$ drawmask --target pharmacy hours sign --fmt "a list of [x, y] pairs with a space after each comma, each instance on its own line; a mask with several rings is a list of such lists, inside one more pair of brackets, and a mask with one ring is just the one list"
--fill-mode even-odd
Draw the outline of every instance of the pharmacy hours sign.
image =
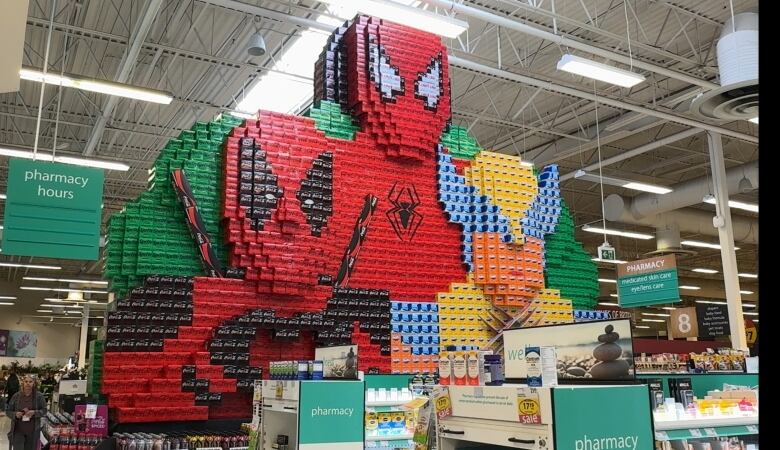
[[679, 302], [678, 277], [674, 254], [658, 257], [640, 260], [618, 265], [617, 269], [619, 305], [624, 308]]
[[9, 162], [7, 192], [3, 227], [2, 254], [9, 255], [46, 257], [88, 260], [97, 260], [99, 253], [101, 214], [104, 177], [103, 170], [64, 164], [12, 158]]

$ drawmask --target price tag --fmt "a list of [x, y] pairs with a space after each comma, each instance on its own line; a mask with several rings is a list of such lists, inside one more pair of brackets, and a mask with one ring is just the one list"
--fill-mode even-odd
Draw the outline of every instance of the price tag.
[[703, 437], [701, 430], [697, 429], [689, 429], [689, 433], [690, 433], [692, 437], [700, 438]]
[[712, 437], [717, 437], [718, 435], [717, 430], [716, 432], [715, 428], [705, 428], [704, 431], [707, 436]]
[[749, 425], [746, 427], [749, 432], [754, 433], [758, 433], [758, 426], [756, 425]]
[[85, 418], [88, 419], [95, 419], [96, 417], [97, 409], [97, 405], [95, 404], [88, 404], [86, 405]]
[[655, 434], [656, 440], [664, 441], [668, 441], [669, 439], [668, 433], [665, 431], [656, 431]]

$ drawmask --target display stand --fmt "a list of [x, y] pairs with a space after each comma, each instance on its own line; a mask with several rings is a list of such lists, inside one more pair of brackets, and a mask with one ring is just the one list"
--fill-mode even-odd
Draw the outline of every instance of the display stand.
[[[365, 375], [366, 397], [365, 449], [388, 450], [401, 450], [414, 449], [413, 436], [417, 412], [403, 406], [413, 400], [413, 396], [409, 389], [411, 376], [407, 375]], [[389, 422], [382, 422], [385, 417], [392, 418]]]
[[451, 415], [437, 418], [438, 450], [449, 450], [519, 448], [529, 450], [579, 450], [593, 448], [628, 448], [638, 450], [650, 450], [654, 449], [648, 387], [644, 386], [574, 386], [529, 388], [524, 385], [506, 385], [502, 386], [449, 386], [447, 390], [451, 405]]
[[363, 424], [365, 410], [364, 383], [360, 381], [298, 381], [264, 380], [262, 388], [263, 403], [262, 410], [262, 450], [272, 450], [272, 445], [281, 439], [287, 442], [289, 450], [363, 450], [364, 435]]

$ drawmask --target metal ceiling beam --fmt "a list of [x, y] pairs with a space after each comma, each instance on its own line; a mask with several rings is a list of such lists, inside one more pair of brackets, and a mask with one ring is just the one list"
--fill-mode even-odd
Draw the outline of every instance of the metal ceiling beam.
[[720, 85], [657, 65], [635, 60], [621, 54], [585, 43], [522, 23], [515, 20], [486, 11], [449, 0], [422, 0], [424, 3], [468, 16], [509, 29], [552, 42], [562, 47], [570, 47], [641, 69], [657, 73], [664, 76], [709, 89], [718, 89]]
[[[704, 131], [696, 128], [691, 128], [686, 130], [649, 143], [606, 159], [600, 162], [589, 165], [582, 168], [586, 172], [598, 169], [601, 167], [610, 165], [628, 159], [638, 156], [642, 154], [664, 146], [674, 142], [688, 138]], [[560, 182], [574, 178], [576, 171], [561, 175]]]
[[[121, 83], [126, 83], [129, 79], [133, 69], [136, 67], [136, 62], [144, 42], [157, 16], [159, 10], [164, 0], [148, 0], [143, 10], [143, 16], [137, 22], [132, 35], [129, 46], [124, 55], [118, 69], [115, 81]], [[94, 153], [107, 123], [119, 101], [119, 97], [113, 96], [109, 96], [105, 103], [89, 137], [85, 146], [84, 155], [90, 155]]]
[[757, 143], [759, 138], [747, 134], [677, 115], [663, 112], [621, 101], [601, 96], [585, 91], [556, 84], [552, 82], [510, 72], [506, 70], [497, 69], [486, 65], [455, 56], [449, 56], [449, 64], [454, 67], [486, 76], [513, 81], [543, 88], [550, 91], [566, 94], [596, 102], [617, 108], [633, 111], [690, 127], [696, 127], [734, 137], [749, 142]]

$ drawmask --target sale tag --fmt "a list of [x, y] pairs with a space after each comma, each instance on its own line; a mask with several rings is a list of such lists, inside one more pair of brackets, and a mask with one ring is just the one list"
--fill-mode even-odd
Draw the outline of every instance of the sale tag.
[[689, 434], [690, 432], [691, 436], [698, 438], [703, 437], [703, 435], [699, 429], [689, 429]]
[[88, 404], [86, 405], [85, 418], [88, 419], [95, 419], [96, 417], [97, 409], [97, 405], [95, 404]]
[[438, 418], [440, 420], [444, 418], [452, 416], [452, 405], [448, 390], [449, 389], [443, 388], [435, 393], [434, 397], [435, 411]]
[[718, 435], [717, 430], [716, 432], [715, 428], [705, 428], [704, 431], [707, 436], [712, 437], [717, 437]]
[[530, 390], [520, 388], [522, 389], [518, 389], [518, 410], [520, 422], [524, 424], [542, 424], [540, 406], [538, 393], [533, 392]]

